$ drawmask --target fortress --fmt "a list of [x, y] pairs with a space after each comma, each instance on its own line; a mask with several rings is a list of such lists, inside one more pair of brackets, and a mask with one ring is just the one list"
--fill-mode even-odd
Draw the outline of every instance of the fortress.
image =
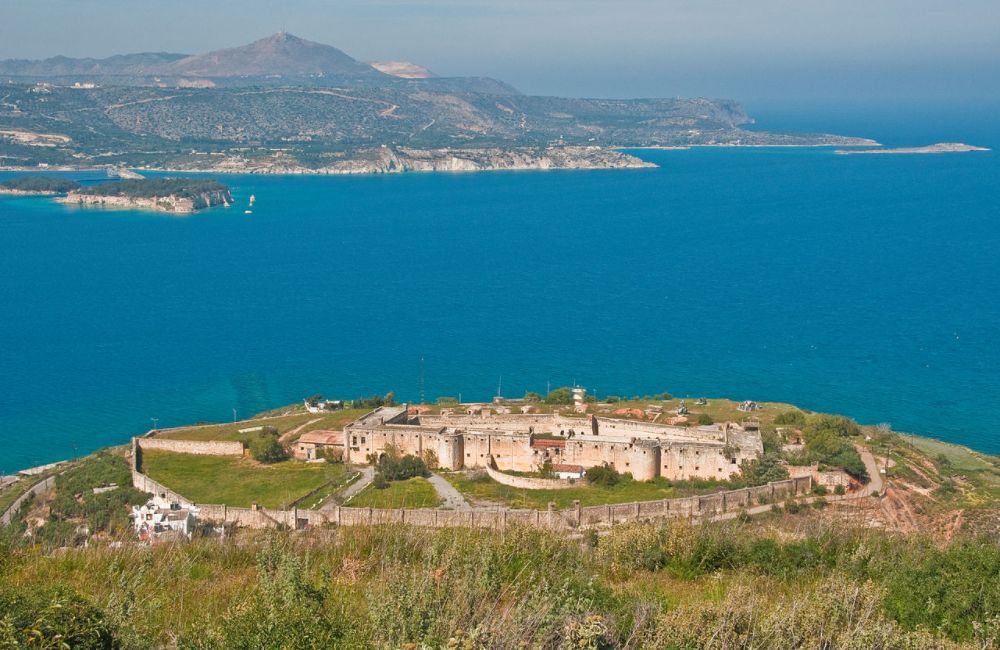
[[[341, 448], [346, 462], [365, 463], [391, 445], [402, 453], [427, 457], [432, 454], [440, 468], [452, 470], [493, 467], [502, 471], [536, 472], [546, 463], [578, 466], [584, 469], [606, 464], [641, 481], [661, 477], [673, 480], [696, 479], [725, 479], [738, 472], [743, 461], [755, 459], [762, 451], [761, 437], [755, 425], [729, 423], [689, 428], [643, 421], [589, 415], [584, 417], [559, 414], [510, 414], [486, 405], [463, 406], [459, 414], [447, 409], [438, 414], [423, 413], [405, 406], [378, 408], [346, 426], [340, 439], [327, 438], [326, 444]], [[303, 448], [299, 451], [308, 455], [310, 450]]]

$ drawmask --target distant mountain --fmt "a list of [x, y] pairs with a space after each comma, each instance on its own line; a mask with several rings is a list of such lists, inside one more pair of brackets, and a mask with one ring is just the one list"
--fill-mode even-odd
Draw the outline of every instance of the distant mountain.
[[142, 76], [164, 70], [170, 65], [184, 58], [188, 55], [171, 53], [138, 53], [134, 54], [117, 55], [102, 59], [86, 58], [79, 59], [62, 56], [58, 56], [42, 60], [26, 60], [20, 59], [0, 60], [0, 74], [18, 77], [36, 77], [41, 78], [67, 76], [95, 77], [112, 76]]
[[199, 55], [190, 56], [173, 62], [164, 69], [162, 73], [186, 76], [219, 77], [310, 76], [322, 75], [373, 76], [382, 74], [370, 65], [357, 61], [337, 48], [299, 38], [284, 31], [241, 47], [219, 50]]
[[381, 72], [392, 76], [410, 79], [424, 79], [438, 76], [426, 68], [410, 62], [391, 61], [381, 62], [375, 62], [369, 62], [370, 65]]

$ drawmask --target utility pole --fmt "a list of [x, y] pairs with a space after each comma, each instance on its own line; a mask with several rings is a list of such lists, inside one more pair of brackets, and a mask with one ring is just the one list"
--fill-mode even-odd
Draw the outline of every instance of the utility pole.
[[151, 418], [150, 418], [152, 422], [152, 428], [154, 431], [157, 430], [158, 418], [153, 417]]
[[232, 409], [233, 415], [233, 422], [235, 423], [237, 420], [237, 409], [235, 408]]

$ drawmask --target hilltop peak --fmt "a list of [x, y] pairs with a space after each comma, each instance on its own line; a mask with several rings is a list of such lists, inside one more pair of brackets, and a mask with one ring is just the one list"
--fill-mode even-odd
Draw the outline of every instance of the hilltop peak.
[[370, 66], [357, 61], [342, 51], [334, 47], [304, 39], [284, 31], [280, 31], [243, 46], [219, 50], [182, 59], [174, 64], [175, 73], [184, 75], [212, 77], [277, 75], [284, 76], [334, 75], [369, 75], [378, 73]]

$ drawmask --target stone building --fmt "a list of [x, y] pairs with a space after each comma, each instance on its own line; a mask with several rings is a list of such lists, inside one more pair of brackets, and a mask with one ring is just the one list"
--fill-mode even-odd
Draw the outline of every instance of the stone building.
[[756, 458], [763, 451], [759, 431], [732, 423], [688, 428], [648, 422], [595, 416], [579, 416], [555, 414], [498, 414], [484, 408], [466, 409], [458, 413], [409, 413], [406, 407], [384, 407], [367, 414], [344, 428], [345, 461], [359, 463], [369, 462], [391, 445], [403, 453], [433, 458], [441, 468], [453, 470], [493, 466], [502, 471], [538, 471], [546, 461], [586, 468], [606, 464], [639, 480], [663, 477], [674, 480], [715, 478], [723, 481], [739, 471], [742, 461]]

